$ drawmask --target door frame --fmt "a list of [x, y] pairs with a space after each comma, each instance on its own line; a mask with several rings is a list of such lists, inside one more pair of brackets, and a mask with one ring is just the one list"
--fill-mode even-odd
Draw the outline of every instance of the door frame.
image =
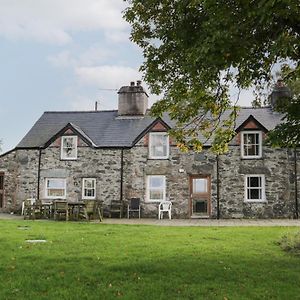
[[[196, 175], [189, 175], [189, 214], [190, 218], [194, 216], [197, 217], [201, 218], [202, 217], [211, 217], [212, 212], [211, 211], [211, 175], [209, 174], [198, 174]], [[206, 197], [207, 199], [207, 216], [206, 214], [200, 215], [193, 215], [193, 200], [192, 196], [193, 188], [193, 179], [207, 179], [207, 192], [205, 193], [196, 193], [200, 196], [202, 195]]]

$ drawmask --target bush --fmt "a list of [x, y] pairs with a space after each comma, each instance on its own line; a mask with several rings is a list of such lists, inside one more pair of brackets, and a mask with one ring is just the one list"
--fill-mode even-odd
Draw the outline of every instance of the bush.
[[295, 254], [300, 256], [300, 231], [295, 233], [290, 233], [283, 236], [279, 242], [280, 247], [285, 251], [291, 253]]

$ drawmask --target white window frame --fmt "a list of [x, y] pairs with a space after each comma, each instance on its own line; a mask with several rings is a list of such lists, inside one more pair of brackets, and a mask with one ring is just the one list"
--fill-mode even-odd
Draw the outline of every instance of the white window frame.
[[[45, 178], [45, 198], [50, 199], [66, 199], [66, 178]], [[48, 187], [48, 181], [50, 180], [56, 181], [61, 180], [65, 181], [64, 182], [63, 188], [64, 192], [65, 193], [61, 196], [49, 196], [48, 193], [49, 188]]]
[[[169, 135], [165, 132], [150, 132], [149, 135], [149, 158], [152, 159], [168, 159], [169, 157]], [[152, 149], [153, 137], [156, 136], [166, 136], [167, 150], [167, 152], [165, 156], [157, 156], [153, 153]]]
[[[242, 131], [241, 134], [241, 157], [247, 159], [254, 159], [261, 158], [262, 156], [262, 132], [260, 131]], [[258, 153], [257, 155], [248, 155], [244, 153], [245, 143], [245, 135], [248, 134], [258, 134], [259, 137], [258, 146], [259, 146]], [[252, 145], [256, 145], [258, 144], [249, 144]]]
[[[265, 192], [265, 175], [263, 174], [250, 174], [244, 176], [245, 189], [244, 190], [244, 202], [267, 202]], [[248, 199], [248, 190], [251, 189], [261, 189], [261, 199]], [[248, 184], [248, 178], [252, 178], [250, 177], [256, 177], [261, 178], [261, 187], [249, 187]]]
[[[82, 199], [96, 199], [96, 178], [83, 178], [82, 181]], [[85, 182], [89, 180], [92, 180], [94, 183], [94, 196], [86, 196], [85, 193], [86, 188], [85, 187]]]
[[[61, 159], [64, 160], [76, 160], [77, 158], [77, 149], [78, 137], [74, 135], [66, 135], [61, 137]], [[64, 140], [67, 138], [71, 138], [73, 139], [73, 143], [75, 146], [75, 156], [69, 157], [65, 156], [64, 153]]]
[[[163, 202], [161, 201], [166, 201], [166, 176], [164, 175], [148, 175], [146, 181], [146, 196], [147, 202], [156, 203]], [[151, 178], [161, 178], [163, 181], [163, 198], [161, 199], [153, 199], [155, 200], [150, 199], [150, 182]]]

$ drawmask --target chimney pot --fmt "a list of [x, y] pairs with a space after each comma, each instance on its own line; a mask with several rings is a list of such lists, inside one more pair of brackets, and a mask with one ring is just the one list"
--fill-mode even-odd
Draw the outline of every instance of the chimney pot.
[[130, 86], [135, 86], [135, 82], [133, 80], [131, 83], [130, 81]]
[[284, 82], [282, 78], [279, 78], [277, 81], [277, 87], [280, 87], [278, 88], [283, 87], [284, 87]]
[[137, 86], [141, 86], [141, 80], [137, 80]]

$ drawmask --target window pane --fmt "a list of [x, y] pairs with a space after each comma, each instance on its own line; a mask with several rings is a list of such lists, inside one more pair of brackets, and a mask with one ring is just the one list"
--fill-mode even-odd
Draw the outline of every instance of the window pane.
[[75, 136], [63, 136], [62, 139], [62, 158], [76, 158], [77, 155], [76, 150], [77, 152], [77, 137]]
[[207, 179], [201, 178], [196, 178], [194, 179], [193, 180], [193, 193], [202, 193], [207, 192]]
[[96, 179], [92, 178], [86, 178], [88, 179], [83, 179], [83, 197], [95, 198], [96, 190], [95, 192], [96, 183]]
[[150, 156], [157, 157], [166, 157], [168, 153], [168, 138], [167, 134], [155, 133], [151, 133], [150, 136], [150, 144], [149, 142], [150, 148]]
[[247, 155], [256, 155], [257, 154], [256, 151], [256, 146], [254, 145], [246, 145], [247, 149]]
[[84, 195], [87, 197], [94, 197], [95, 195], [95, 190], [93, 189], [85, 189]]
[[249, 144], [255, 144], [255, 134], [246, 134], [246, 139], [245, 140], [246, 142], [244, 143]]
[[162, 200], [163, 198], [163, 190], [150, 190], [150, 199], [153, 200]]
[[259, 177], [250, 177], [250, 187], [261, 187], [261, 178]]
[[207, 201], [208, 200], [202, 199], [193, 199], [193, 213], [206, 213], [208, 212]]
[[66, 183], [65, 179], [59, 178], [53, 178], [51, 179], [46, 179], [46, 196], [55, 198], [65, 197], [65, 189]]
[[251, 189], [249, 190], [250, 192], [250, 198], [248, 199], [261, 199], [260, 196], [260, 189]]
[[163, 186], [164, 181], [162, 177], [151, 177], [150, 180], [150, 188], [162, 188]]
[[85, 188], [94, 188], [94, 186], [95, 180], [91, 179], [85, 179], [84, 182]]
[[48, 179], [47, 182], [47, 187], [50, 188], [64, 188], [65, 186], [65, 180], [63, 179]]
[[148, 194], [149, 200], [156, 200], [161, 201], [164, 199], [165, 195], [165, 176], [150, 176], [148, 177], [149, 183], [148, 189], [149, 188]]
[[76, 155], [76, 149], [69, 148], [65, 148], [64, 150], [63, 148], [64, 157], [75, 157]]
[[247, 199], [250, 200], [263, 200], [263, 194], [264, 190], [263, 183], [263, 177], [261, 176], [247, 176], [247, 187], [246, 185]]
[[258, 156], [260, 152], [259, 150], [260, 148], [260, 134], [258, 133], [245, 133], [243, 134], [244, 138], [244, 143], [243, 148], [244, 156]]
[[48, 192], [48, 196], [53, 197], [63, 197], [64, 195], [64, 189], [49, 189]]

